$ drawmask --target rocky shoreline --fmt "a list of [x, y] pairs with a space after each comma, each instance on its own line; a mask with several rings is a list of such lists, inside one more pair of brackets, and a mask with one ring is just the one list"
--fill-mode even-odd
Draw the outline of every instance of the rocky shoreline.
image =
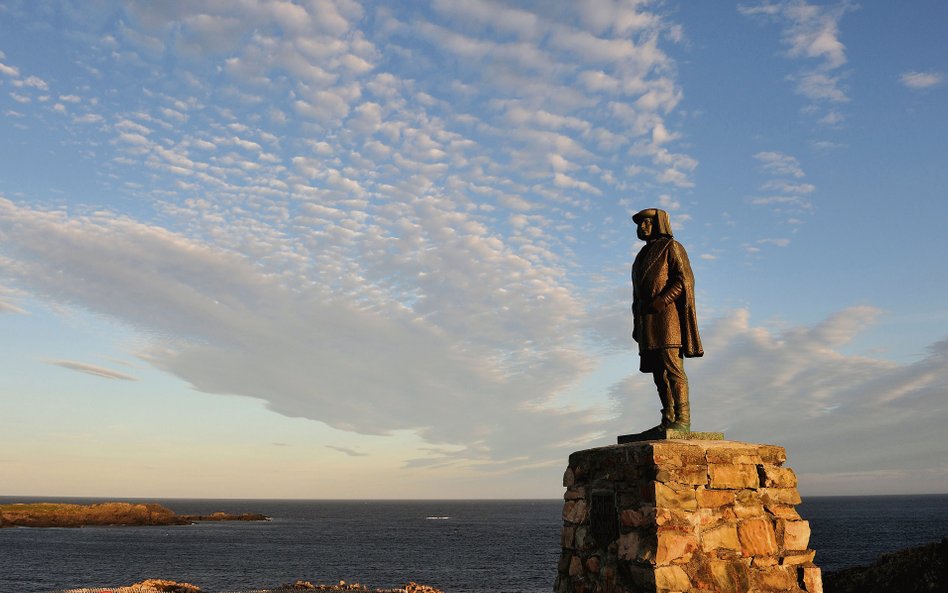
[[150, 503], [107, 502], [87, 505], [59, 503], [17, 503], [0, 505], [0, 528], [11, 527], [73, 527], [96, 526], [155, 526], [184, 525], [206, 521], [265, 521], [269, 519], [264, 515], [255, 513], [231, 514], [223, 512], [217, 512], [210, 515], [180, 515], [160, 504]]
[[823, 580], [825, 593], [940, 593], [948, 590], [948, 536], [940, 541], [883, 555], [870, 565], [850, 568], [825, 574]]
[[[293, 583], [280, 585], [269, 589], [254, 589], [254, 593], [280, 593], [294, 591], [341, 591], [361, 593], [445, 593], [440, 590], [429, 586], [411, 582], [400, 588], [374, 589], [358, 583], [349, 583], [342, 581], [335, 585], [315, 584], [308, 581], [299, 580]], [[129, 586], [106, 590], [108, 593], [204, 593], [201, 588], [190, 583], [161, 579], [149, 579]], [[71, 589], [61, 593], [106, 593], [101, 590]]]

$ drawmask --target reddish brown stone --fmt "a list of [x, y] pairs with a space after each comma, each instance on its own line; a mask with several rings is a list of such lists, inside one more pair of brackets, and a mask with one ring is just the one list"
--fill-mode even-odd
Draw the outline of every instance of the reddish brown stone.
[[691, 587], [691, 580], [688, 575], [680, 566], [674, 565], [657, 567], [654, 572], [655, 588], [658, 591], [688, 591]]
[[774, 554], [777, 550], [776, 538], [773, 526], [768, 519], [749, 519], [738, 523], [738, 536], [742, 554], [746, 556], [765, 556]]
[[626, 527], [640, 527], [650, 525], [655, 523], [655, 507], [643, 507], [637, 510], [631, 509], [623, 510], [620, 514], [620, 520], [622, 525]]
[[574, 542], [575, 549], [587, 549], [592, 543], [588, 533], [588, 528], [585, 526], [578, 526], [575, 531]]
[[652, 444], [652, 459], [655, 464], [660, 467], [668, 467], [672, 466], [679, 467], [704, 463], [705, 454], [702, 448], [694, 444], [670, 441], [665, 441]]
[[749, 489], [743, 489], [736, 492], [736, 500], [733, 507], [735, 516], [741, 519], [746, 519], [766, 516], [760, 501], [760, 497], [757, 490]]
[[741, 548], [738, 539], [736, 524], [730, 523], [724, 523], [701, 533], [701, 546], [704, 551], [712, 551], [723, 548], [736, 550]]
[[574, 540], [575, 528], [571, 526], [569, 527], [563, 527], [561, 534], [561, 547], [568, 549], [572, 549], [574, 546]]
[[574, 501], [569, 501], [564, 504], [563, 517], [564, 520], [571, 523], [577, 524], [585, 522], [588, 516], [588, 508], [586, 502], [583, 500], [578, 500]]
[[716, 586], [718, 591], [733, 592], [743, 592], [749, 590], [749, 580], [748, 569], [743, 563], [724, 560], [711, 560], [709, 563], [712, 577]]
[[665, 565], [677, 561], [680, 563], [690, 560], [692, 553], [698, 546], [698, 540], [694, 533], [675, 529], [666, 529], [660, 528], [658, 531], [657, 548], [655, 558], [656, 565]]
[[767, 488], [795, 488], [797, 485], [797, 479], [792, 469], [766, 464], [760, 466], [760, 486]]
[[578, 555], [573, 555], [570, 561], [569, 569], [568, 573], [570, 577], [576, 577], [582, 575], [583, 571], [583, 564], [581, 559]]
[[800, 516], [793, 506], [776, 504], [765, 505], [766, 510], [777, 518], [782, 519], [795, 520], [799, 520]]
[[673, 508], [693, 511], [697, 509], [697, 503], [694, 489], [686, 486], [667, 485], [659, 482], [654, 482], [655, 504], [657, 508]]
[[569, 488], [575, 484], [575, 475], [573, 467], [569, 467], [564, 471], [563, 482], [563, 486]]
[[759, 480], [756, 465], [709, 464], [710, 487], [714, 489], [726, 489], [757, 488]]
[[717, 508], [735, 503], [735, 492], [727, 490], [713, 490], [702, 488], [698, 488], [696, 492], [696, 499], [699, 507], [710, 508]]
[[585, 498], [586, 492], [585, 487], [581, 486], [577, 486], [573, 485], [575, 486], [570, 487], [565, 491], [564, 496], [564, 500], [576, 500]]
[[785, 591], [792, 588], [796, 585], [796, 572], [784, 567], [778, 566], [773, 566], [752, 572], [753, 576], [753, 580], [758, 588], [765, 591]]
[[816, 566], [802, 566], [798, 568], [802, 573], [803, 588], [809, 593], [823, 593], [823, 589], [821, 575], [821, 569]]
[[600, 570], [600, 561], [598, 556], [593, 556], [588, 558], [585, 564], [588, 572], [594, 574], [598, 574]]
[[815, 556], [815, 550], [807, 550], [803, 551], [787, 552], [781, 559], [780, 564], [786, 566], [790, 566], [813, 563], [812, 562]]
[[704, 508], [700, 508], [694, 513], [692, 513], [693, 519], [692, 524], [702, 529], [709, 528], [725, 520], [719, 510]]
[[757, 556], [752, 559], [752, 564], [755, 568], [768, 567], [775, 566], [779, 564], [779, 559], [774, 556]]
[[733, 509], [736, 517], [740, 519], [746, 519], [757, 518], [766, 516], [763, 506], [759, 504], [750, 504], [746, 505], [736, 504]]
[[809, 542], [811, 531], [808, 521], [782, 521], [783, 540], [782, 545], [785, 550], [801, 551], [806, 550]]
[[755, 465], [763, 463], [756, 447], [748, 446], [734, 446], [732, 447], [709, 448], [706, 454], [707, 462], [713, 464], [746, 464]]
[[690, 529], [697, 526], [699, 522], [699, 517], [693, 511], [687, 511], [671, 508], [656, 509], [655, 524], [659, 526], [676, 526], [682, 528]]
[[770, 445], [757, 445], [757, 450], [763, 463], [779, 466], [786, 462], [786, 453], [784, 448], [782, 447]]
[[761, 500], [767, 505], [779, 504], [786, 505], [796, 505], [801, 502], [801, 498], [796, 488], [762, 488], [760, 491]]
[[663, 483], [672, 483], [698, 485], [704, 485], [708, 483], [708, 473], [707, 466], [701, 465], [695, 466], [691, 465], [687, 465], [682, 467], [672, 467], [660, 469], [656, 475], [656, 480]]
[[654, 555], [648, 551], [646, 543], [638, 532], [629, 532], [619, 536], [617, 554], [620, 559], [629, 561], [640, 560], [648, 558], [654, 558]]
[[742, 489], [735, 491], [736, 504], [745, 505], [749, 505], [756, 504], [761, 502], [760, 495], [757, 489], [750, 488], [752, 489]]

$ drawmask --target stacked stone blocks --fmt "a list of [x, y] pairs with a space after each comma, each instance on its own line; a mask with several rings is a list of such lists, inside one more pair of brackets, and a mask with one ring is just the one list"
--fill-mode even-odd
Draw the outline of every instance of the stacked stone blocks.
[[562, 552], [555, 589], [556, 593], [754, 593], [793, 592], [822, 593], [820, 570], [813, 563], [815, 551], [808, 549], [810, 526], [794, 509], [800, 500], [793, 471], [783, 466], [787, 455], [782, 447], [726, 441], [648, 441], [581, 451], [571, 455], [564, 479], [566, 489], [563, 513]]

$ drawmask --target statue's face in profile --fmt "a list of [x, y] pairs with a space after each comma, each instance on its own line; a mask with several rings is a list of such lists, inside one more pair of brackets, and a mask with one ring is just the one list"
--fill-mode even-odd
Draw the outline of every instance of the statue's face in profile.
[[639, 239], [645, 241], [649, 240], [652, 236], [653, 228], [653, 220], [649, 217], [644, 217], [639, 223], [637, 227], [637, 235]]

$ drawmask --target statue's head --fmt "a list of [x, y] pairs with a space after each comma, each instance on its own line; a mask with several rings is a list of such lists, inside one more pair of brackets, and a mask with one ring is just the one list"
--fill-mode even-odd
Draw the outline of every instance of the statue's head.
[[637, 227], [637, 235], [639, 239], [646, 241], [652, 240], [662, 236], [671, 237], [673, 236], [671, 228], [670, 219], [667, 212], [663, 210], [654, 208], [649, 208], [636, 213], [632, 218]]

